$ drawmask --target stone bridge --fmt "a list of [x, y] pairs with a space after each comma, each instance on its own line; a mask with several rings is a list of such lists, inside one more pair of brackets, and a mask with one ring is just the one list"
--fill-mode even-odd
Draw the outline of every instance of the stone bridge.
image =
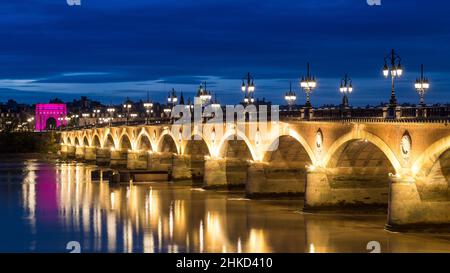
[[174, 125], [150, 125], [113, 127], [65, 131], [61, 133], [61, 155], [118, 169], [169, 172], [172, 180], [200, 180], [205, 188], [245, 186], [247, 196], [252, 198], [270, 196], [305, 196], [305, 210], [313, 211], [343, 208], [383, 207], [388, 209], [388, 228], [396, 229], [434, 225], [450, 225], [450, 128], [446, 121], [412, 121], [355, 119], [336, 121], [290, 121], [268, 123], [266, 130], [260, 136], [258, 127], [256, 134], [249, 128], [255, 124], [247, 123], [242, 126], [221, 124], [199, 130], [193, 127], [187, 130], [183, 127], [174, 129]]

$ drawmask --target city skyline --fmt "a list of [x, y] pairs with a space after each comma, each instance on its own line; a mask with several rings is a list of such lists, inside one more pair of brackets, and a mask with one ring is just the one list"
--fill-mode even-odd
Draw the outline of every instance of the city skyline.
[[[405, 73], [397, 82], [398, 103], [418, 103], [418, 96], [414, 88], [414, 81], [419, 76], [421, 63], [425, 64], [425, 73], [431, 82], [431, 90], [426, 96], [426, 103], [436, 103], [445, 96], [450, 84], [450, 55], [445, 51], [450, 38], [441, 34], [449, 31], [445, 11], [450, 5], [444, 1], [436, 1], [432, 5], [422, 0], [383, 2], [381, 6], [370, 6], [363, 0], [341, 1], [279, 1], [275, 3], [267, 1], [250, 1], [244, 6], [235, 1], [208, 2], [146, 1], [115, 1], [107, 5], [85, 1], [79, 6], [70, 6], [64, 1], [28, 1], [4, 4], [1, 35], [7, 38], [0, 46], [0, 59], [4, 63], [0, 68], [0, 80], [1, 102], [11, 98], [21, 102], [32, 103], [44, 102], [56, 97], [66, 101], [85, 95], [105, 103], [121, 103], [127, 96], [134, 100], [145, 99], [148, 91], [153, 101], [164, 101], [169, 91], [173, 88], [184, 93], [186, 97], [194, 97], [199, 84], [206, 80], [222, 104], [236, 104], [243, 98], [240, 90], [241, 78], [249, 71], [255, 78], [256, 98], [264, 98], [276, 104], [285, 104], [284, 97], [291, 80], [297, 94], [297, 104], [303, 104], [306, 95], [298, 88], [299, 78], [306, 73], [306, 62], [310, 62], [312, 71], [318, 82], [318, 87], [312, 95], [312, 105], [340, 104], [339, 83], [346, 72], [351, 76], [355, 87], [348, 103], [355, 106], [376, 105], [389, 100], [390, 82], [382, 76], [383, 58], [394, 47], [402, 57]], [[426, 21], [418, 19], [426, 16]]]

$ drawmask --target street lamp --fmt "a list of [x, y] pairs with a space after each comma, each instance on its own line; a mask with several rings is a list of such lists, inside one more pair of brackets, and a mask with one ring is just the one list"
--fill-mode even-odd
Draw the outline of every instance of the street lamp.
[[254, 79], [249, 72], [245, 77], [244, 78], [243, 76], [241, 90], [244, 94], [244, 97], [243, 102], [245, 105], [252, 104], [253, 104], [254, 100], [254, 95], [253, 95], [255, 90]]
[[348, 95], [353, 92], [352, 80], [346, 73], [343, 79], [341, 79], [340, 87], [339, 90], [342, 95], [343, 93], [342, 106], [344, 109], [349, 107], [348, 99]]
[[96, 119], [96, 126], [98, 124], [99, 120], [100, 109], [94, 109], [93, 112]]
[[394, 110], [397, 105], [397, 101], [395, 93], [395, 78], [400, 77], [403, 75], [403, 69], [401, 65], [401, 57], [392, 49], [391, 53], [385, 57], [385, 63], [383, 69], [383, 75], [387, 78], [390, 74], [391, 78], [391, 84], [392, 88], [391, 90], [390, 107]]
[[168, 104], [168, 107], [164, 109], [164, 112], [168, 117], [172, 111], [172, 109], [174, 106], [178, 101], [177, 95], [175, 90], [173, 87], [172, 90], [169, 92], [167, 100]]
[[292, 106], [295, 104], [297, 97], [296, 98], [296, 94], [293, 90], [292, 92], [292, 82], [290, 82], [290, 87], [289, 91], [285, 94], [285, 99], [289, 107], [289, 111], [291, 115], [292, 110]]
[[424, 76], [424, 67], [422, 63], [421, 68], [421, 74], [420, 78], [417, 78], [415, 84], [415, 88], [417, 91], [419, 95], [420, 99], [420, 104], [418, 104], [422, 107], [425, 106], [424, 97], [425, 94], [430, 87], [429, 81], [427, 77], [426, 79]]
[[310, 65], [308, 61], [307, 66], [307, 73], [306, 77], [304, 76], [303, 75], [300, 82], [300, 86], [306, 94], [306, 102], [305, 106], [308, 108], [310, 108], [311, 107], [310, 96], [314, 88], [315, 89], [317, 87], [317, 83], [315, 79], [315, 77], [310, 74]]
[[212, 97], [211, 94], [211, 92], [207, 90], [207, 85], [206, 81], [200, 84], [197, 94], [197, 97], [200, 98], [202, 105], [204, 105], [208, 104]]
[[313, 90], [317, 87], [317, 83], [314, 76], [311, 75], [310, 70], [310, 65], [308, 61], [307, 66], [307, 72], [306, 76], [302, 76], [301, 80], [300, 81], [300, 86], [302, 89], [306, 94], [306, 101], [302, 116], [307, 119], [309, 119], [310, 115], [310, 111], [312, 107], [310, 100], [310, 96]]
[[153, 113], [152, 107], [153, 109], [153, 103], [149, 101], [148, 100], [147, 98], [147, 103], [146, 101], [143, 105], [146, 110], [146, 115], [147, 119], [146, 122], [147, 126], [149, 124], [149, 120], [151, 115], [151, 113]]
[[177, 102], [178, 100], [175, 89], [173, 87], [172, 89], [169, 93], [168, 95], [168, 99], [167, 100], [169, 105], [174, 106]]
[[114, 114], [116, 110], [116, 109], [112, 107], [108, 107], [110, 108], [107, 108], [107, 112], [109, 113], [109, 117], [108, 122], [109, 120], [109, 125], [110, 127], [114, 116]]
[[127, 101], [123, 104], [123, 107], [126, 111], [126, 125], [128, 125], [129, 121], [129, 117], [130, 111], [132, 107], [132, 103], [127, 97]]

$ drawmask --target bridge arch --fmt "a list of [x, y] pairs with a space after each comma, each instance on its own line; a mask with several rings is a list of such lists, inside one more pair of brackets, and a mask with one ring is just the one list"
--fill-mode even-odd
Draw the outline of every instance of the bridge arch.
[[440, 157], [444, 155], [450, 148], [450, 136], [448, 136], [438, 140], [428, 147], [414, 163], [412, 167], [412, 171], [414, 176], [427, 176], [430, 172], [434, 165], [439, 161]]
[[363, 141], [371, 144], [375, 146], [385, 155], [397, 173], [402, 169], [400, 162], [397, 158], [394, 153], [389, 147], [382, 139], [375, 135], [365, 131], [361, 130], [351, 132], [341, 137], [334, 142], [326, 152], [326, 154], [321, 164], [322, 166], [326, 167], [333, 164], [336, 159], [336, 155], [344, 148], [346, 144], [357, 141]]
[[219, 142], [213, 153], [213, 157], [223, 158], [226, 151], [225, 147], [229, 144], [230, 141], [240, 141], [235, 139], [235, 136], [240, 138], [241, 141], [244, 141], [251, 155], [251, 159], [255, 161], [257, 161], [260, 159], [257, 154], [252, 144], [245, 134], [245, 133], [238, 130], [232, 129], [226, 132]]
[[102, 148], [102, 147], [99, 135], [98, 134], [94, 134], [92, 141], [92, 145], [97, 148]]
[[117, 141], [116, 140], [112, 135], [111, 133], [107, 133], [107, 135], [106, 135], [103, 143], [103, 147], [106, 148], [117, 149], [118, 147]]
[[[182, 153], [185, 155], [193, 155], [193, 151], [197, 151], [197, 153], [197, 154], [202, 155], [211, 156], [212, 147], [211, 146], [206, 140], [203, 136], [197, 133], [193, 133], [188, 141], [186, 141], [184, 147], [183, 145]], [[201, 139], [196, 139], [196, 137], [200, 138]]]
[[132, 149], [132, 143], [130, 137], [127, 135], [129, 134], [123, 133], [119, 140], [119, 149], [128, 150]]
[[82, 142], [80, 141], [79, 137], [75, 137], [75, 146], [80, 146]]
[[137, 139], [136, 145], [136, 149], [141, 150], [149, 151], [153, 151], [154, 149], [154, 145], [151, 140], [150, 136], [143, 130], [138, 136]]
[[83, 138], [83, 146], [88, 147], [90, 146], [90, 144], [87, 136], [85, 135]]
[[179, 144], [175, 137], [173, 135], [169, 130], [165, 130], [161, 135], [158, 140], [157, 143], [157, 151], [160, 152], [171, 152], [169, 151], [175, 152], [178, 154], [180, 154], [181, 149]]
[[304, 148], [304, 150], [308, 156], [312, 164], [316, 162], [316, 157], [314, 153], [304, 138], [294, 131], [290, 130], [289, 133], [285, 133], [281, 134], [272, 141], [266, 148], [264, 152], [264, 156], [262, 157], [262, 161], [267, 163], [270, 159], [270, 157], [274, 151], [278, 150], [281, 141], [280, 140], [284, 138], [291, 138], [295, 140], [299, 145], [300, 143], [301, 148], [300, 150], [296, 149], [294, 150], [299, 151]]

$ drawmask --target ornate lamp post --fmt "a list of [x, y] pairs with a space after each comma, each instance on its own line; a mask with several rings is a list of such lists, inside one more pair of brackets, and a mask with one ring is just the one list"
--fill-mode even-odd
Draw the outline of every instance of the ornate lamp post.
[[178, 102], [178, 98], [176, 94], [176, 92], [174, 88], [171, 88], [173, 89], [169, 92], [167, 101], [168, 103], [168, 107], [164, 109], [164, 113], [168, 116], [170, 116], [170, 114], [174, 105]]
[[395, 93], [395, 78], [400, 77], [403, 75], [403, 69], [401, 65], [401, 57], [392, 49], [391, 53], [385, 57], [385, 63], [383, 69], [383, 75], [387, 78], [390, 74], [391, 78], [391, 96], [390, 101], [389, 103], [392, 110], [391, 116], [395, 116], [395, 109], [397, 105], [397, 101]]
[[317, 83], [314, 76], [311, 75], [310, 70], [310, 65], [308, 61], [307, 66], [307, 72], [306, 76], [302, 76], [300, 83], [300, 86], [306, 94], [305, 113], [304, 111], [305, 118], [309, 118], [310, 114], [310, 109], [312, 106], [310, 100], [310, 96], [313, 90], [317, 87]]
[[200, 98], [202, 105], [205, 105], [209, 103], [211, 99], [212, 98], [211, 93], [208, 89], [207, 91], [207, 85], [206, 81], [200, 84], [197, 94], [197, 97]]
[[349, 107], [348, 96], [353, 91], [352, 80], [346, 73], [343, 79], [341, 79], [340, 87], [339, 90], [341, 94], [343, 94], [342, 102], [341, 107], [341, 115], [342, 117], [346, 117], [348, 112], [349, 111], [347, 111]]
[[116, 109], [112, 107], [108, 107], [110, 108], [107, 108], [107, 112], [109, 113], [109, 126], [111, 126], [115, 111], [116, 111]]
[[291, 115], [292, 110], [292, 106], [295, 104], [297, 97], [296, 98], [296, 94], [293, 90], [292, 92], [292, 82], [290, 82], [290, 88], [288, 92], [286, 92], [285, 97], [285, 99], [289, 107], [289, 114]]
[[126, 112], [126, 125], [130, 124], [129, 123], [130, 109], [131, 111], [132, 106], [133, 106], [131, 101], [128, 98], [127, 100], [123, 105], [123, 107]]
[[100, 112], [102, 110], [98, 109], [94, 109], [93, 112], [96, 119], [94, 120], [96, 120], [95, 124], [96, 126], [98, 125]]
[[153, 112], [153, 103], [148, 101], [143, 104], [143, 105], [146, 110], [146, 117], [147, 117], [146, 122], [147, 126], [149, 123], [150, 117]]
[[241, 90], [244, 94], [243, 104], [246, 105], [253, 104], [254, 102], [254, 95], [253, 95], [255, 90], [254, 79], [250, 74], [251, 73], [247, 73], [247, 74], [244, 78], [243, 76]]
[[427, 92], [430, 87], [429, 81], [427, 77], [426, 79], [424, 76], [424, 67], [422, 63], [421, 68], [421, 75], [420, 77], [416, 79], [415, 85], [415, 89], [416, 89], [418, 93], [420, 98], [420, 102], [419, 106], [423, 107], [424, 105], [425, 107], [424, 96], [426, 92]]
[[349, 107], [348, 98], [348, 94], [352, 93], [353, 90], [352, 81], [348, 74], [345, 74], [344, 78], [341, 81], [339, 90], [342, 95], [343, 93], [342, 106], [343, 108], [347, 108]]

